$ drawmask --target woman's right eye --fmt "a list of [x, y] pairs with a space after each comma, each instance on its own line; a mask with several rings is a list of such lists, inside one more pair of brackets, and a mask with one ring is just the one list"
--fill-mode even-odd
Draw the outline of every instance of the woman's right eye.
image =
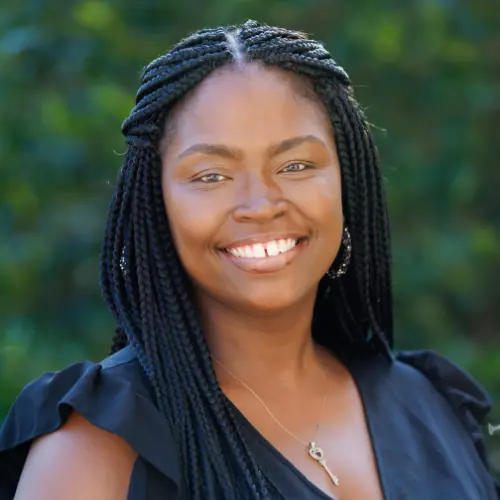
[[207, 184], [211, 184], [220, 182], [226, 179], [226, 176], [225, 176], [221, 174], [213, 173], [209, 173], [211, 174], [206, 174], [202, 176], [195, 179], [195, 181], [199, 181]]

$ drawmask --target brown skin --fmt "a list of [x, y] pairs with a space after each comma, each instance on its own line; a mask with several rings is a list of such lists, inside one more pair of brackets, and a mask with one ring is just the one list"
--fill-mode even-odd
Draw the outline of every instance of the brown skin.
[[[315, 439], [322, 446], [330, 467], [343, 479], [340, 487], [333, 486], [323, 470], [307, 456], [305, 447], [287, 434], [272, 419], [257, 399], [216, 364], [215, 369], [222, 389], [253, 425], [288, 459], [320, 488], [335, 498], [381, 498], [376, 470], [359, 394], [348, 371], [333, 354], [315, 344], [311, 336], [311, 324], [318, 283], [333, 262], [340, 246], [343, 223], [340, 169], [330, 120], [321, 104], [306, 96], [303, 80], [282, 70], [253, 64], [238, 68], [224, 68], [211, 75], [177, 106], [162, 145], [164, 198], [170, 226], [181, 261], [192, 281], [197, 308], [212, 355], [253, 389], [283, 425], [303, 440], [311, 440], [318, 420], [322, 425]], [[296, 234], [307, 238], [294, 259], [284, 268], [272, 273], [256, 273], [239, 269], [221, 250], [233, 243], [255, 237], [270, 240], [277, 234]], [[280, 144], [290, 146], [273, 155], [268, 154]], [[359, 483], [360, 474], [364, 474], [367, 482]], [[199, 144], [217, 145], [207, 150]], [[300, 137], [308, 140], [290, 141]]]
[[[339, 165], [330, 125], [322, 109], [306, 98], [298, 96], [280, 70], [265, 70], [253, 65], [243, 72], [226, 69], [211, 76], [199, 85], [181, 109], [177, 110], [174, 135], [163, 155], [163, 188], [168, 217], [180, 258], [197, 287], [199, 303], [209, 311], [217, 301], [224, 309], [235, 310], [249, 318], [263, 315], [272, 316], [280, 312], [287, 315], [298, 306], [309, 308], [314, 301], [318, 283], [333, 261], [340, 245], [342, 226], [342, 210]], [[307, 249], [296, 262], [285, 270], [274, 274], [258, 275], [239, 270], [220, 254], [219, 248], [257, 234], [271, 234], [291, 232], [308, 237]], [[216, 154], [197, 152], [183, 156], [192, 146], [204, 143], [220, 145], [239, 154], [235, 159]], [[284, 141], [308, 136], [317, 138], [304, 141], [274, 156], [269, 155], [268, 150]], [[202, 182], [199, 177], [210, 175], [211, 182]], [[290, 171], [291, 164], [294, 169], [306, 167], [302, 172]]]
[[[272, 366], [273, 375], [292, 369], [288, 376], [295, 376], [295, 370], [313, 353], [310, 326], [318, 283], [333, 261], [340, 245], [342, 228], [342, 214], [340, 172], [331, 126], [322, 107], [297, 93], [297, 82], [283, 71], [250, 65], [242, 71], [224, 69], [213, 74], [198, 86], [188, 100], [175, 110], [175, 132], [163, 151], [163, 190], [169, 222], [180, 257], [195, 286], [196, 301], [213, 354], [223, 360], [236, 358], [243, 373], [263, 373]], [[274, 273], [260, 274], [243, 271], [232, 264], [219, 248], [255, 235], [271, 235], [289, 232], [307, 237], [307, 241], [297, 258], [284, 269]], [[178, 158], [195, 144], [214, 144], [238, 151], [237, 159], [200, 153]], [[317, 140], [304, 141], [276, 156], [269, 157], [268, 150], [284, 141], [313, 135]], [[204, 183], [198, 178], [209, 174], [219, 182]], [[299, 172], [289, 171], [297, 164], [309, 167]], [[249, 362], [246, 368], [240, 364]]]
[[73, 413], [60, 430], [37, 438], [31, 446], [19, 483], [14, 500], [127, 500], [130, 479], [137, 454], [125, 441], [116, 435], [94, 426], [77, 413]]

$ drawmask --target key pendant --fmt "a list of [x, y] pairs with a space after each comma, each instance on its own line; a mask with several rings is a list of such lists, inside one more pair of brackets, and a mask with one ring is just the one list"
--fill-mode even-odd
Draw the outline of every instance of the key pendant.
[[331, 472], [326, 463], [323, 453], [322, 449], [316, 446], [315, 442], [311, 442], [309, 445], [309, 455], [322, 466], [334, 484], [337, 486], [339, 485], [339, 481], [338, 477]]

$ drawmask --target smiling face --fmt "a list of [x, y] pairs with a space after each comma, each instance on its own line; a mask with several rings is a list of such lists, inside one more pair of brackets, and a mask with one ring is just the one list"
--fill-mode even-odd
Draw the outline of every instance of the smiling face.
[[163, 192], [169, 222], [179, 256], [194, 285], [197, 297], [207, 305], [214, 301], [234, 309], [264, 313], [283, 310], [314, 299], [319, 281], [331, 265], [339, 249], [342, 233], [342, 215], [340, 171], [331, 125], [322, 106], [297, 90], [305, 83], [283, 70], [249, 64], [242, 69], [224, 68], [207, 77], [174, 112], [171, 130], [163, 147]]

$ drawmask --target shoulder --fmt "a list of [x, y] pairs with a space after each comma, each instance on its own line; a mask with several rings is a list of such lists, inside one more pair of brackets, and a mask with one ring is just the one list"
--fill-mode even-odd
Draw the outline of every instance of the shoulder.
[[[398, 392], [406, 392], [406, 401], [410, 401], [413, 409], [419, 408], [420, 414], [426, 413], [432, 416], [432, 420], [439, 424], [441, 433], [445, 433], [444, 427], [449, 423], [457, 422], [457, 426], [461, 429], [465, 439], [470, 442], [486, 472], [492, 474], [486, 446], [484, 440], [483, 428], [486, 418], [492, 409], [492, 400], [489, 394], [480, 382], [473, 377], [467, 370], [433, 350], [410, 350], [397, 352], [393, 364], [394, 378], [400, 381]], [[491, 474], [491, 479], [495, 484], [497, 495], [500, 495], [500, 485]]]
[[115, 500], [126, 499], [132, 470], [137, 454], [123, 438], [93, 425], [81, 415], [75, 412], [53, 433], [46, 434], [34, 439], [31, 445], [17, 486], [16, 499], [22, 500], [36, 497], [40, 500], [58, 500], [63, 498], [105, 500], [111, 499]]
[[[51, 468], [55, 471], [54, 462], [45, 460], [46, 456], [56, 455], [63, 471], [70, 467], [80, 470], [85, 463], [88, 470], [94, 470], [108, 463], [102, 470], [103, 480], [110, 474], [109, 481], [116, 475], [116, 488], [122, 488], [118, 476], [122, 478], [125, 470], [130, 474], [130, 469], [136, 457], [140, 457], [162, 474], [178, 483], [179, 469], [172, 433], [164, 416], [158, 411], [151, 386], [132, 348], [126, 348], [98, 363], [84, 361], [73, 364], [60, 371], [45, 373], [25, 387], [14, 402], [0, 431], [0, 468], [1, 488], [9, 488], [14, 491], [18, 484], [23, 470], [39, 471], [44, 468], [44, 463], [51, 463]], [[85, 484], [86, 477], [82, 469], [79, 476]]]
[[465, 369], [433, 350], [410, 350], [397, 352], [395, 358], [394, 369], [399, 377], [407, 384], [414, 388], [418, 388], [430, 397], [436, 397], [444, 399], [462, 419], [467, 427], [481, 425], [492, 408], [492, 399], [481, 383], [477, 380]]

